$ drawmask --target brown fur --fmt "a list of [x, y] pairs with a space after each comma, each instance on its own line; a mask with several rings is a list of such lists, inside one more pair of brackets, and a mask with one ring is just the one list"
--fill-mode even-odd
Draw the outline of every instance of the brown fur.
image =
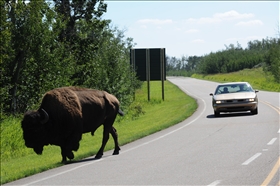
[[[44, 145], [53, 144], [61, 147], [63, 161], [66, 161], [66, 156], [70, 159], [75, 158], [71, 150], [78, 150], [80, 141], [83, 133], [91, 132], [93, 134], [98, 127], [102, 125], [104, 126], [104, 132], [102, 145], [96, 156], [98, 158], [102, 157], [104, 148], [109, 137], [109, 133], [111, 133], [115, 142], [115, 149], [114, 154], [118, 154], [119, 149], [117, 135], [115, 128], [112, 126], [118, 113], [122, 113], [119, 109], [119, 102], [116, 97], [104, 91], [77, 87], [62, 87], [47, 92], [43, 98], [40, 108], [36, 111], [30, 111], [26, 113], [22, 122], [22, 127], [26, 146], [33, 148], [35, 152], [39, 154], [42, 153]], [[38, 122], [44, 119], [42, 109], [48, 113], [50, 119], [43, 125]]]

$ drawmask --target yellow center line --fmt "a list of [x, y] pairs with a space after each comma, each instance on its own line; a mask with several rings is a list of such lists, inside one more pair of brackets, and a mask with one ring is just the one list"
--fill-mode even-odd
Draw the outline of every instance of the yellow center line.
[[259, 101], [267, 105], [273, 109], [279, 114], [280, 114], [280, 108], [277, 107], [272, 105], [268, 102], [263, 101]]
[[[278, 160], [271, 171], [267, 177], [261, 185], [262, 186], [267, 186], [270, 182], [277, 172], [280, 166], [280, 157], [278, 157]], [[280, 108], [277, 107], [272, 105], [268, 102], [263, 101], [259, 101], [265, 104], [273, 109], [279, 114], [280, 114]], [[276, 186], [280, 186], [280, 181], [279, 181]]]
[[277, 162], [274, 166], [272, 170], [264, 181], [261, 185], [261, 186], [265, 186], [268, 185], [278, 170], [278, 169], [280, 166], [280, 157], [279, 157]]

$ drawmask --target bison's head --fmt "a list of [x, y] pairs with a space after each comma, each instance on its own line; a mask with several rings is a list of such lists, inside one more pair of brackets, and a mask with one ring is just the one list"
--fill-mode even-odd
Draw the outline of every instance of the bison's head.
[[32, 149], [38, 154], [42, 154], [43, 148], [43, 147], [46, 143], [45, 142], [45, 135], [44, 124], [48, 121], [49, 117], [45, 110], [41, 109], [37, 111], [30, 111], [26, 112], [22, 121], [21, 124], [23, 132], [23, 137], [25, 141], [25, 145], [30, 148], [34, 148]]

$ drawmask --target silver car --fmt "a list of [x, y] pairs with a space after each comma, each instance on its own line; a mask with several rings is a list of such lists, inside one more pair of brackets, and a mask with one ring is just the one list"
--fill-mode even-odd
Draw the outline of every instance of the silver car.
[[248, 82], [232, 82], [230, 83], [226, 83], [218, 85], [216, 89], [214, 94], [210, 93], [212, 97], [212, 105], [214, 110], [214, 114], [215, 116], [219, 116], [221, 111], [222, 112], [232, 112], [247, 111], [251, 111], [252, 114], [258, 114], [258, 101], [257, 94], [258, 90], [254, 90]]

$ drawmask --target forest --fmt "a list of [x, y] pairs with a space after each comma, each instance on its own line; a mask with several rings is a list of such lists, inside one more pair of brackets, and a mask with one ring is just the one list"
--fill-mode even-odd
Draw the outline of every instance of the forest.
[[280, 83], [280, 33], [278, 38], [268, 38], [260, 40], [249, 41], [247, 48], [243, 49], [238, 42], [236, 46], [233, 44], [228, 45], [230, 46], [225, 46], [226, 49], [208, 54], [203, 56], [183, 56], [179, 59], [175, 57], [171, 57], [167, 56], [167, 75], [173, 75], [190, 76], [195, 73], [200, 74], [210, 74], [227, 73], [234, 72], [245, 69], [250, 69], [256, 67], [262, 67], [264, 71], [272, 74], [275, 82]]
[[[1, 55], [0, 62], [0, 116], [14, 114], [20, 114], [28, 110], [38, 108], [41, 99], [45, 92], [54, 88], [66, 86], [79, 86], [104, 90], [116, 95], [124, 108], [132, 102], [135, 91], [141, 85], [130, 65], [130, 49], [136, 45], [132, 38], [126, 37], [123, 31], [111, 25], [111, 20], [106, 20], [101, 17], [107, 10], [107, 4], [102, 0], [15, 0], [1, 1], [0, 44]], [[280, 83], [280, 33], [278, 38], [267, 38], [260, 41], [250, 41], [247, 48], [243, 49], [239, 44], [226, 46], [225, 50], [219, 51], [202, 56], [184, 56], [180, 59], [173, 57], [166, 56], [166, 65], [167, 75], [181, 75], [190, 76], [195, 73], [204, 74], [227, 73], [253, 67], [262, 66], [265, 71], [272, 73], [276, 82]]]
[[0, 1], [1, 5], [1, 31], [0, 35], [1, 39], [0, 80], [0, 111], [1, 115], [22, 113], [28, 110], [38, 108], [40, 100], [46, 91], [59, 87], [68, 86], [80, 86], [104, 90], [116, 95], [124, 107], [132, 102], [135, 90], [140, 84], [129, 64], [129, 54], [130, 50], [135, 44], [132, 38], [126, 38], [123, 31], [111, 26], [111, 21], [102, 19], [102, 15], [106, 13], [107, 5], [103, 0], [32, 0], [28, 1], [22, 0], [12, 0], [8, 1]]

